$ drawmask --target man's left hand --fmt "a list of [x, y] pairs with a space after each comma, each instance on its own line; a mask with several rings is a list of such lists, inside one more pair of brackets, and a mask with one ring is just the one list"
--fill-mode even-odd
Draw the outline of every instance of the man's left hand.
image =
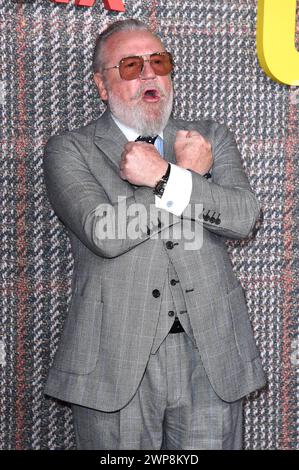
[[153, 188], [155, 187], [157, 183], [167, 171], [168, 164], [160, 155], [157, 149], [151, 144], [143, 142], [129, 142], [124, 146], [124, 150], [121, 156], [121, 160], [119, 165], [120, 169], [120, 177], [125, 180], [129, 181], [131, 184], [141, 186], [147, 186]]
[[192, 170], [202, 175], [208, 172], [212, 168], [213, 160], [211, 146], [210, 142], [203, 137], [200, 133], [194, 130], [187, 131], [185, 130], [181, 130], [177, 132], [174, 148], [176, 159], [176, 163], [183, 168]]

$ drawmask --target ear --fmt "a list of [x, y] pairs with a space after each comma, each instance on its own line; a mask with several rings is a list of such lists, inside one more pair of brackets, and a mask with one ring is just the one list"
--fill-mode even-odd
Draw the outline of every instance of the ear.
[[103, 101], [108, 101], [108, 95], [107, 90], [104, 83], [102, 76], [100, 72], [96, 72], [94, 75], [94, 80], [100, 96]]

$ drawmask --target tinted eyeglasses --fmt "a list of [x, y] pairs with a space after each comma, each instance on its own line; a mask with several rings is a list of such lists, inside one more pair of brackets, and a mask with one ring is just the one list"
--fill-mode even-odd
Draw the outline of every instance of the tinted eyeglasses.
[[141, 56], [134, 56], [126, 57], [120, 60], [119, 64], [112, 67], [106, 68], [103, 70], [109, 70], [114, 68], [118, 68], [119, 70], [120, 77], [125, 80], [132, 80], [138, 78], [141, 74], [143, 70], [145, 62], [149, 62], [155, 74], [160, 76], [164, 76], [168, 74], [172, 71], [173, 67], [173, 60], [171, 54], [168, 52], [157, 52], [149, 55], [149, 59], [145, 59]]

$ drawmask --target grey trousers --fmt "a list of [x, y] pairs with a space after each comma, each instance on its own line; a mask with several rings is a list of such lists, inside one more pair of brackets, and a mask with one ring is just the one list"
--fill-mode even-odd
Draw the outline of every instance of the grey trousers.
[[155, 354], [151, 354], [145, 373], [136, 393], [128, 404], [121, 410], [114, 412], [103, 412], [72, 404], [77, 449], [94, 450], [123, 450], [144, 449], [149, 450], [170, 449], [175, 450], [242, 449], [242, 399], [232, 403], [223, 402], [215, 393], [210, 384], [202, 364], [199, 353], [186, 333], [168, 334]]

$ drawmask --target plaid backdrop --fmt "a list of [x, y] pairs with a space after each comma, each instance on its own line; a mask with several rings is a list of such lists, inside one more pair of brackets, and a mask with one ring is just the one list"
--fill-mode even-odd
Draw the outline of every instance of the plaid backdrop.
[[71, 449], [75, 448], [71, 414], [68, 405], [43, 396], [43, 386], [56, 349], [70, 296], [70, 283], [73, 263], [68, 239], [62, 226], [52, 211], [46, 196], [42, 170], [43, 147], [50, 136], [62, 130], [78, 128], [99, 116], [103, 110], [92, 81], [91, 60], [94, 40], [98, 31], [110, 20], [127, 17], [140, 18], [161, 35], [168, 49], [173, 52], [176, 64], [174, 82], [176, 95], [174, 115], [186, 119], [213, 118], [228, 125], [236, 137], [250, 182], [263, 207], [264, 219], [256, 236], [248, 241], [227, 243], [234, 267], [246, 292], [250, 317], [268, 380], [268, 388], [246, 397], [245, 410], [244, 449], [298, 449], [299, 396], [297, 303], [298, 299], [298, 114], [299, 97], [293, 88], [273, 82], [262, 72], [256, 56], [256, 0], [126, 0], [126, 15], [105, 10], [101, 0], [89, 8], [53, 3], [48, 0], [0, 0], [1, 30], [1, 83], [0, 94], [2, 118], [1, 131], [1, 245], [0, 271], [1, 279], [0, 384], [0, 449]]

